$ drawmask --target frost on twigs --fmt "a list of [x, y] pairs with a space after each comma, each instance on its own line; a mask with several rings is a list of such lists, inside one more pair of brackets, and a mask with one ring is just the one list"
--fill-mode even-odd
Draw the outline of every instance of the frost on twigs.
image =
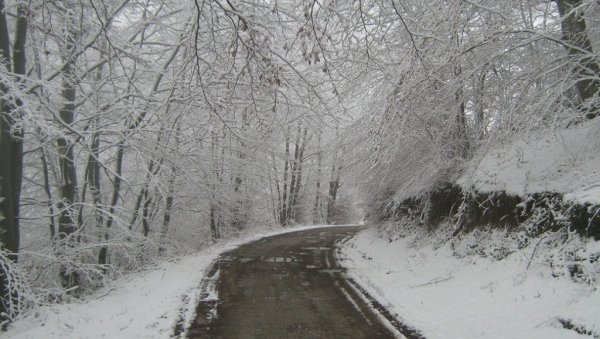
[[19, 269], [19, 267], [10, 259], [5, 251], [0, 248], [0, 281], [2, 290], [0, 296], [0, 328], [5, 329], [7, 324], [13, 321], [26, 309], [30, 307], [34, 304], [34, 296], [29, 286], [29, 282]]

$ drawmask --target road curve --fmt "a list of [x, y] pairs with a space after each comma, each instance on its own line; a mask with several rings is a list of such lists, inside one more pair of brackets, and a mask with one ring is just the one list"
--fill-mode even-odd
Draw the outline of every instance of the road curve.
[[215, 304], [200, 303], [197, 310], [198, 316], [188, 331], [188, 338], [392, 338], [396, 337], [365, 304], [343, 277], [333, 258], [335, 243], [361, 230], [359, 226], [344, 226], [312, 229], [265, 238], [224, 254], [218, 264], [217, 288], [219, 297], [215, 316]]

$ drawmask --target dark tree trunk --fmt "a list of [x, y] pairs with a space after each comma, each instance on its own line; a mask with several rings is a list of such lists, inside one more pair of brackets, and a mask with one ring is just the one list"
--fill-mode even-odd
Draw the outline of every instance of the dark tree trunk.
[[[175, 177], [176, 173], [174, 167], [168, 182], [168, 194], [165, 200], [165, 209], [163, 217], [163, 221], [161, 231], [161, 242], [165, 243], [167, 234], [170, 224], [174, 200], [174, 187]], [[162, 250], [165, 248], [161, 245], [160, 249]]]
[[[14, 103], [10, 101], [10, 84], [0, 82], [0, 93], [3, 98], [0, 101], [0, 159], [4, 159], [0, 164], [0, 247], [9, 252], [9, 256], [12, 260], [17, 261], [17, 256], [12, 254], [18, 253], [20, 244], [19, 225], [20, 200], [23, 166], [23, 156], [22, 129], [16, 127], [21, 116], [20, 109], [20, 100], [16, 97]], [[0, 0], [0, 51], [3, 65], [8, 72], [13, 72], [17, 77], [18, 84], [23, 85], [21, 76], [25, 74], [26, 63], [25, 46], [27, 36], [28, 20], [28, 7], [21, 3], [17, 8], [18, 15], [16, 24], [15, 39], [13, 47], [13, 58], [10, 54], [10, 41], [4, 1]]]
[[337, 171], [336, 169], [335, 163], [332, 170], [332, 179], [329, 183], [329, 191], [327, 209], [327, 223], [332, 225], [335, 221], [336, 202], [337, 198], [338, 191], [340, 184], [341, 166], [337, 167]]
[[[216, 205], [212, 201], [210, 204], [210, 225], [211, 233], [213, 240], [216, 240], [220, 238], [219, 225], [218, 214]], [[213, 199], [214, 201], [214, 197], [213, 195]]]
[[[129, 223], [129, 230], [133, 230], [135, 224], [139, 215], [139, 210], [142, 204], [142, 200], [146, 198], [148, 193], [150, 180], [152, 176], [156, 176], [161, 169], [165, 157], [161, 157], [157, 162], [155, 159], [150, 159], [147, 167], [145, 180], [141, 189], [137, 196], [135, 205], [133, 209], [133, 214], [130, 222]], [[160, 146], [162, 137], [162, 133], [158, 135], [153, 154], [157, 152]]]
[[95, 222], [97, 227], [102, 227], [104, 222], [103, 213], [103, 207], [102, 196], [100, 186], [100, 164], [98, 160], [100, 139], [97, 133], [92, 133], [91, 150], [92, 152], [88, 159], [87, 181], [92, 199], [94, 208]]
[[218, 204], [216, 191], [217, 187], [217, 183], [221, 183], [222, 177], [220, 173], [221, 171], [218, 158], [217, 153], [218, 140], [215, 131], [211, 131], [211, 151], [212, 163], [214, 167], [213, 172], [213, 178], [210, 179], [212, 183], [211, 185], [212, 193], [210, 203], [209, 205], [210, 215], [209, 214], [211, 234], [214, 241], [221, 237], [220, 232], [221, 221], [220, 216], [220, 205]]
[[575, 71], [577, 79], [576, 88], [582, 103], [581, 110], [585, 112], [587, 119], [594, 119], [600, 112], [600, 108], [597, 103], [584, 107], [585, 103], [596, 96], [600, 87], [600, 66], [597, 59], [593, 54], [592, 45], [587, 32], [586, 23], [581, 10], [575, 9], [582, 4], [582, 0], [555, 0], [561, 19], [562, 39], [565, 43], [565, 47], [569, 56], [575, 64]]
[[[10, 84], [0, 82], [0, 133], [0, 191], [0, 249], [7, 251], [10, 259], [16, 262], [19, 258], [15, 255], [19, 252], [20, 238], [19, 228], [20, 200], [23, 166], [23, 158], [22, 129], [16, 127], [21, 115], [20, 108], [20, 101], [17, 97], [14, 103], [10, 101]], [[21, 3], [17, 8], [18, 14], [16, 26], [13, 59], [13, 65], [11, 65], [10, 49], [10, 41], [4, 1], [0, 0], [0, 61], [7, 72], [12, 72], [16, 75], [20, 86], [22, 82], [20, 76], [25, 74], [26, 57], [25, 52], [25, 44], [27, 35], [28, 19], [28, 7]], [[8, 320], [5, 314], [7, 310], [4, 301], [20, 297], [12, 292], [8, 291], [7, 272], [0, 272], [0, 323]]]
[[[119, 143], [117, 147], [116, 161], [115, 168], [115, 176], [113, 182], [113, 189], [106, 226], [106, 229], [104, 233], [104, 239], [107, 241], [109, 238], [109, 231], [112, 227], [114, 220], [114, 214], [116, 211], [116, 206], [118, 202], [120, 195], [120, 191], [122, 176], [122, 172], [123, 162], [125, 147], [125, 141], [123, 138]], [[108, 249], [106, 245], [100, 248], [98, 259], [99, 264], [103, 265], [108, 263]]]
[[[139, 210], [141, 206], [143, 197], [144, 197], [145, 193], [148, 188], [148, 183], [146, 182], [140, 190], [137, 196], [133, 211], [132, 217], [129, 223], [129, 231], [133, 231], [135, 223], [136, 223], [139, 216]], [[150, 174], [147, 174], [147, 181], [148, 179], [148, 175]]]
[[285, 158], [283, 178], [282, 198], [281, 201], [282, 201], [280, 215], [280, 225], [285, 227], [288, 223], [287, 208], [287, 201], [288, 197], [287, 195], [288, 185], [287, 185], [289, 165], [290, 160], [289, 157], [290, 153], [289, 148], [289, 138], [290, 130], [288, 126], [286, 137], [285, 146]]
[[[90, 147], [91, 151], [88, 161], [87, 181], [89, 185], [94, 209], [95, 223], [98, 228], [102, 228], [104, 223], [104, 210], [102, 198], [100, 178], [100, 163], [99, 159], [100, 151], [100, 136], [97, 130], [99, 128], [100, 122], [99, 115], [96, 115], [93, 119], [93, 125], [94, 131], [91, 137], [91, 143]], [[98, 85], [102, 81], [104, 65], [100, 65], [96, 73], [95, 81]], [[101, 59], [105, 57], [105, 53], [103, 51], [106, 47], [107, 43], [103, 39], [100, 44]], [[100, 106], [99, 97], [96, 105]]]
[[[60, 212], [58, 220], [58, 236], [61, 241], [71, 245], [73, 241], [72, 236], [76, 231], [75, 212], [73, 209], [77, 192], [77, 179], [74, 152], [74, 143], [69, 137], [70, 133], [69, 129], [74, 122], [76, 90], [75, 85], [76, 81], [74, 71], [74, 66], [75, 60], [70, 60], [70, 56], [66, 55], [66, 65], [63, 69], [63, 82], [62, 97], [64, 101], [63, 106], [59, 113], [61, 121], [63, 135], [57, 139], [59, 162], [59, 167], [61, 179], [61, 193], [59, 205]], [[60, 276], [63, 287], [68, 288], [78, 285], [78, 278], [76, 273], [70, 271], [67, 267], [63, 266], [60, 270]], [[66, 39], [66, 48], [67, 53], [71, 52], [74, 48], [77, 34], [73, 27], [69, 27]], [[68, 24], [73, 25], [72, 21]]]
[[485, 89], [486, 74], [488, 69], [486, 65], [481, 72], [476, 89], [476, 96], [475, 100], [476, 102], [476, 113], [475, 117], [476, 123], [476, 139], [483, 139], [487, 132], [487, 127], [485, 124], [485, 97], [484, 93]]
[[42, 163], [42, 169], [44, 180], [44, 190], [48, 198], [47, 203], [49, 214], [49, 225], [50, 237], [53, 245], [55, 245], [56, 228], [55, 224], [53, 199], [50, 187], [50, 181], [49, 177], [48, 164], [45, 153], [43, 149], [39, 150], [41, 151], [40, 159]]
[[150, 228], [149, 224], [150, 212], [150, 207], [152, 203], [152, 199], [149, 195], [149, 191], [145, 189], [144, 194], [144, 202], [142, 210], [142, 233], [146, 238], [149, 234]]
[[321, 194], [321, 184], [322, 162], [321, 137], [321, 136], [319, 133], [318, 140], [318, 146], [317, 165], [316, 188], [315, 203], [313, 209], [313, 223], [318, 224], [322, 222], [321, 201], [320, 202]]
[[280, 212], [282, 208], [282, 199], [281, 190], [279, 182], [278, 177], [276, 162], [274, 154], [274, 152], [271, 152], [271, 154], [273, 165], [273, 175], [275, 183], [277, 196], [277, 204], [276, 209], [274, 206], [274, 216], [275, 222], [280, 223]]
[[[146, 203], [148, 199], [149, 186], [150, 178], [158, 173], [162, 166], [163, 158], [158, 161], [150, 160], [146, 173], [147, 172], [144, 184], [137, 196], [135, 205], [133, 209], [133, 214], [131, 220], [129, 224], [129, 229], [132, 230], [136, 222], [139, 215], [139, 210], [142, 205], [142, 201], [144, 201], [144, 207], [147, 208]], [[146, 237], [147, 233], [144, 228], [143, 232]]]

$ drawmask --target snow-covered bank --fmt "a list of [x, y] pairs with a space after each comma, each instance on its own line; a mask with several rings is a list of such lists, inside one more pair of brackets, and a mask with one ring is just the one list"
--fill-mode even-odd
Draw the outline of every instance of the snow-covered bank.
[[124, 276], [79, 303], [57, 304], [37, 308], [9, 326], [8, 331], [0, 335], [12, 338], [168, 338], [172, 336], [176, 323], [190, 324], [199, 296], [200, 282], [216, 258], [222, 253], [249, 242], [268, 236], [325, 226], [321, 225], [281, 229], [246, 234], [235, 240], [213, 245], [195, 254], [164, 263], [149, 271]]
[[559, 192], [564, 194], [566, 200], [582, 203], [600, 204], [600, 171], [600, 155], [597, 151], [600, 146], [600, 126], [597, 121], [590, 121], [567, 129], [543, 130], [533, 130], [507, 144], [500, 144], [479, 154], [474, 157], [458, 182], [464, 189], [473, 188], [481, 192], [503, 191], [507, 193], [521, 196], [538, 192]]
[[[435, 244], [430, 238], [420, 238], [414, 235], [392, 240], [380, 236], [377, 230], [370, 228], [346, 243], [341, 252], [342, 265], [348, 269], [348, 274], [391, 312], [397, 314], [402, 323], [417, 328], [426, 338], [578, 338], [583, 336], [572, 330], [564, 329], [570, 325], [597, 338], [600, 334], [600, 282], [595, 278], [600, 270], [600, 242], [580, 239], [576, 236], [561, 249], [544, 245], [546, 240], [533, 241], [523, 249], [513, 248], [511, 253], [501, 260], [495, 260], [492, 252], [475, 255], [469, 251], [481, 241], [475, 234], [465, 236], [462, 240]], [[568, 256], [588, 259], [584, 263], [585, 277], [576, 282], [571, 278], [567, 261], [574, 259]], [[505, 235], [490, 231], [487, 241], [491, 244], [505, 239]], [[505, 246], [487, 246], [491, 249]]]

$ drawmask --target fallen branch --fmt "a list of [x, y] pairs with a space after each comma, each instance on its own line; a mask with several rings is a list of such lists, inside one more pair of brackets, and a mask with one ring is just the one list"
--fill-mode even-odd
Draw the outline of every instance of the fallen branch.
[[430, 285], [436, 284], [449, 280], [453, 278], [454, 277], [450, 275], [446, 277], [438, 277], [431, 280], [429, 282], [413, 286], [409, 286], [412, 288], [420, 287]]
[[526, 267], [526, 270], [528, 270], [530, 266], [534, 256], [537, 250], [537, 249], [542, 241], [547, 237], [545, 236], [538, 241], [533, 250], [530, 258]]

